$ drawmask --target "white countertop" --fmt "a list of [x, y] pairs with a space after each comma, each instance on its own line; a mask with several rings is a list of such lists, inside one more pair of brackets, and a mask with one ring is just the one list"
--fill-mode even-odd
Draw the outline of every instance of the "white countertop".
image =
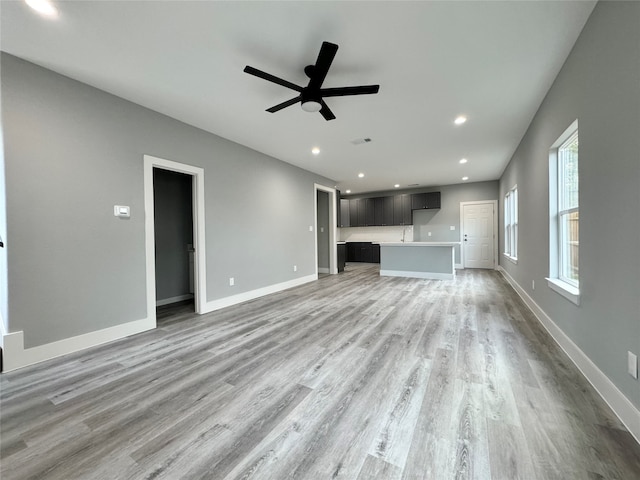
[[382, 246], [402, 246], [413, 247], [434, 246], [448, 246], [452, 247], [461, 244], [461, 242], [372, 242], [378, 244]]

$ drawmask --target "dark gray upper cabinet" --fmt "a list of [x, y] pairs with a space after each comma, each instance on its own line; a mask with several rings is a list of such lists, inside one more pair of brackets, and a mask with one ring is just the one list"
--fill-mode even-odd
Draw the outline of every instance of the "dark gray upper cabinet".
[[400, 194], [393, 197], [394, 201], [393, 210], [393, 225], [412, 225], [412, 213], [411, 194]]
[[350, 226], [353, 227], [361, 226], [359, 222], [358, 211], [359, 199], [349, 199], [349, 208]]
[[374, 198], [362, 198], [358, 200], [358, 218], [359, 226], [372, 226], [376, 225], [375, 220]]
[[440, 192], [430, 192], [426, 193], [411, 194], [411, 198], [412, 210], [425, 209], [436, 209], [440, 208]]
[[344, 227], [375, 226], [413, 225], [412, 211], [420, 209], [440, 209], [440, 192], [427, 192], [429, 193], [405, 194], [398, 194], [393, 196], [350, 199], [340, 199], [339, 226]]
[[349, 200], [347, 199], [340, 199], [339, 218], [338, 227], [351, 227], [350, 218]]
[[393, 205], [394, 197], [390, 196], [385, 197], [377, 197], [373, 199], [374, 205], [374, 224], [377, 226], [386, 226], [394, 224], [393, 219]]

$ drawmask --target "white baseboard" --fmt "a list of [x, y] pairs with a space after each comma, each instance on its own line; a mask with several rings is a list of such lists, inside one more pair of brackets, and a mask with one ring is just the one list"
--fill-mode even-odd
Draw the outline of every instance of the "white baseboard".
[[205, 305], [205, 309], [200, 313], [207, 313], [258, 298], [267, 295], [278, 292], [307, 283], [317, 280], [318, 276], [313, 274], [285, 282], [280, 283], [231, 296], [208, 302]]
[[29, 348], [24, 348], [24, 335], [22, 331], [3, 334], [3, 365], [4, 371], [9, 371], [95, 346], [156, 328], [155, 313], [152, 318], [147, 318], [68, 338], [47, 344]]
[[381, 270], [380, 270], [380, 276], [404, 277], [413, 278], [427, 279], [448, 280], [453, 280], [456, 274], [430, 272], [410, 271]]
[[634, 437], [640, 444], [640, 411], [631, 402], [616, 386], [592, 361], [557, 325], [512, 277], [500, 265], [498, 269], [531, 310], [543, 326], [591, 384], [619, 418]]
[[318, 267], [318, 273], [324, 274], [328, 274], [330, 273], [330, 269], [326, 267]]
[[177, 296], [164, 299], [156, 301], [156, 306], [162, 306], [170, 304], [179, 302], [185, 300], [189, 300], [194, 298], [194, 294], [186, 294], [178, 296]]
[[456, 270], [460, 270], [464, 269], [464, 267], [460, 262], [459, 264], [455, 264], [454, 267]]

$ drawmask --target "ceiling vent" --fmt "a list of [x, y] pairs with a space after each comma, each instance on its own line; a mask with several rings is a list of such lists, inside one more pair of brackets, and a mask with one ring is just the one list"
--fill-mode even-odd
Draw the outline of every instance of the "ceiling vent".
[[365, 138], [361, 138], [355, 139], [351, 141], [352, 144], [357, 145], [368, 143], [372, 142], [371, 138], [367, 138], [369, 137]]

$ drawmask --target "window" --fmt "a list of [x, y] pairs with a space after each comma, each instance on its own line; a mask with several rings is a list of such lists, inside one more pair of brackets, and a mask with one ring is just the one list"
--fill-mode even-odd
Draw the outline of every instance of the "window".
[[513, 261], [517, 261], [518, 229], [518, 201], [517, 186], [515, 186], [505, 195], [504, 206], [504, 226], [505, 230], [504, 239], [504, 255], [509, 259]]
[[578, 157], [579, 146], [577, 121], [575, 121], [556, 142], [550, 152], [550, 270], [548, 281], [551, 288], [575, 303], [579, 304], [579, 190]]

